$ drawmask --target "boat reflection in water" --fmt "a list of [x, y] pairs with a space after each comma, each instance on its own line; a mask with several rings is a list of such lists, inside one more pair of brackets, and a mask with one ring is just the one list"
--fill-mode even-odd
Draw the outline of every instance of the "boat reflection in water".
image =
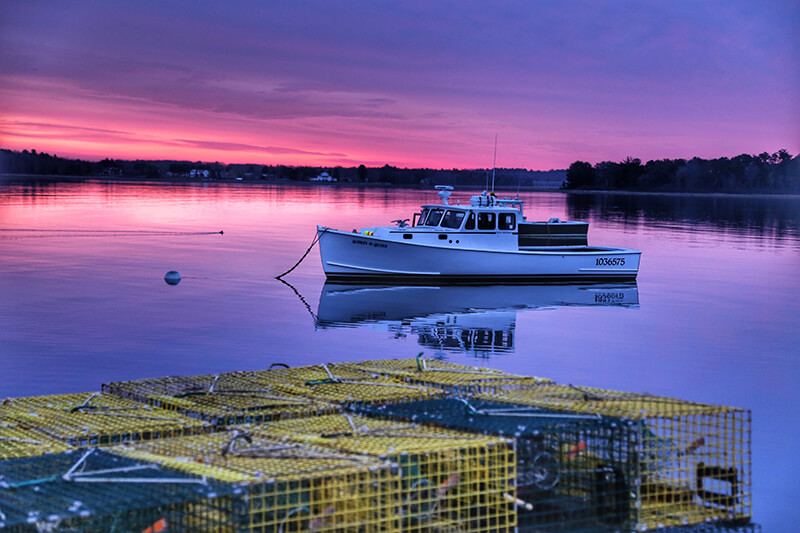
[[481, 357], [513, 351], [517, 313], [521, 310], [571, 306], [606, 306], [639, 307], [638, 290], [636, 283], [531, 285], [441, 286], [359, 285], [326, 283], [321, 293], [315, 325], [321, 329], [364, 326], [384, 328], [399, 338], [418, 334], [420, 345], [439, 351], [453, 351]]

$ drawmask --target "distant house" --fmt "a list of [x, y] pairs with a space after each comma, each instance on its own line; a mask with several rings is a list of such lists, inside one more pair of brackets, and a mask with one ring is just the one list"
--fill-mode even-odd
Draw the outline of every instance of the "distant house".
[[189, 177], [194, 178], [209, 178], [210, 174], [210, 170], [198, 169], [192, 169], [189, 174]]
[[310, 181], [315, 182], [337, 182], [338, 180], [327, 172], [323, 172], [317, 176], [310, 179]]

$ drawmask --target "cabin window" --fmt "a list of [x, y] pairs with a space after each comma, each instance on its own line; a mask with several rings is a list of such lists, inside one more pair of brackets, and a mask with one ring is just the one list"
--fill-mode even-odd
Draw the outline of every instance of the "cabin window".
[[441, 222], [441, 227], [455, 229], [459, 229], [464, 218], [465, 214], [463, 211], [448, 210], [445, 214]]
[[441, 220], [444, 210], [440, 209], [431, 209], [426, 220], [425, 225], [428, 226], [437, 226]]
[[474, 230], [476, 226], [476, 219], [475, 214], [474, 212], [470, 212], [467, 218], [464, 229], [467, 230]]
[[498, 219], [498, 226], [500, 230], [515, 230], [515, 215], [512, 213], [500, 213]]
[[496, 218], [495, 213], [487, 212], [479, 212], [477, 218], [477, 226], [479, 230], [494, 230], [496, 226]]

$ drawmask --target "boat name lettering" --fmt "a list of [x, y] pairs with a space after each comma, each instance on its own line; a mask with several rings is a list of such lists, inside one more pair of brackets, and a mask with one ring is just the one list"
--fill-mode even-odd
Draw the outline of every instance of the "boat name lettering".
[[606, 257], [601, 257], [596, 259], [596, 266], [625, 266], [625, 258], [619, 257], [610, 258]]
[[620, 302], [624, 300], [624, 293], [620, 292], [604, 292], [600, 293], [595, 293], [595, 303], [603, 303]]
[[370, 246], [378, 248], [387, 248], [386, 244], [379, 243], [363, 240], [357, 239], [353, 239], [351, 243], [356, 244]]

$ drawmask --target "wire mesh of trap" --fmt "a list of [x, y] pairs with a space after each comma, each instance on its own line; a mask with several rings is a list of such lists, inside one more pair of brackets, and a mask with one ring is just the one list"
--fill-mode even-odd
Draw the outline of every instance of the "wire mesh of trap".
[[301, 396], [271, 387], [247, 372], [233, 372], [229, 373], [182, 377], [165, 377], [103, 384], [103, 391], [152, 406], [174, 411], [188, 417], [209, 422], [216, 427], [248, 423], [259, 423], [288, 418], [298, 418], [336, 412], [339, 408], [331, 403]]
[[220, 533], [240, 530], [246, 514], [242, 490], [237, 487], [117, 456], [98, 449], [90, 449], [0, 462], [0, 531], [12, 533], [53, 531], [98, 533], [159, 531], [180, 532], [206, 531]]
[[13, 407], [15, 420], [20, 426], [44, 433], [75, 447], [106, 446], [131, 441], [158, 439], [195, 434], [210, 430], [208, 425], [165, 410], [157, 409], [105, 393], [79, 393], [18, 398], [9, 400], [8, 406]]
[[380, 403], [395, 403], [423, 399], [442, 395], [441, 391], [429, 388], [423, 385], [406, 383], [402, 380], [391, 377], [370, 374], [351, 368], [344, 364], [323, 364], [289, 368], [279, 368], [248, 373], [262, 385], [287, 393], [309, 398], [321, 399], [342, 405]]
[[70, 449], [69, 445], [41, 433], [21, 427], [16, 420], [16, 410], [0, 404], [0, 460], [64, 452]]
[[398, 530], [399, 476], [395, 465], [372, 457], [344, 453], [284, 442], [263, 434], [233, 431], [116, 447], [111, 451], [124, 456], [157, 463], [192, 474], [211, 477], [219, 481], [236, 484], [248, 483], [248, 530], [258, 532], [321, 531], [383, 532]]
[[335, 366], [381, 376], [395, 378], [404, 382], [442, 390], [451, 394], [472, 394], [494, 392], [513, 389], [534, 387], [552, 382], [546, 378], [516, 375], [493, 369], [463, 365], [444, 361], [421, 358], [421, 354], [416, 358], [371, 360], [354, 363], [340, 363]]
[[401, 480], [401, 530], [411, 532], [440, 530], [512, 532], [516, 526], [516, 491], [514, 486], [516, 459], [512, 441], [504, 438], [474, 435], [456, 431], [349, 415], [330, 415], [302, 421], [281, 421], [269, 425], [265, 431], [290, 441], [332, 449], [347, 453], [361, 453], [388, 460], [400, 466]]
[[703, 404], [656, 396], [567, 385], [553, 385], [524, 390], [505, 391], [501, 394], [479, 396], [484, 399], [576, 413], [597, 414], [631, 420], [636, 424], [637, 443], [636, 454], [638, 474], [634, 494], [635, 526], [639, 530], [677, 525], [689, 525], [718, 520], [749, 520], [752, 515], [751, 493], [752, 481], [751, 456], [751, 414], [749, 410]]
[[473, 399], [447, 398], [389, 406], [363, 407], [358, 412], [384, 419], [403, 420], [478, 433], [514, 437], [517, 456], [517, 492], [519, 499], [520, 524], [535, 525], [542, 531], [585, 528], [632, 527], [631, 485], [636, 479], [635, 447], [637, 441], [633, 424], [621, 419], [561, 412]]

